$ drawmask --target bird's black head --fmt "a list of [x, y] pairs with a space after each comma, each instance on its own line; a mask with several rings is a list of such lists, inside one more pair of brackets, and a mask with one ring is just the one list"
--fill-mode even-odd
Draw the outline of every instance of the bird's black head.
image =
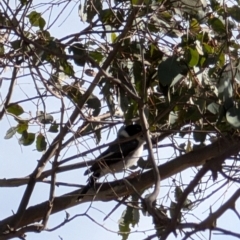
[[127, 138], [135, 135], [141, 132], [142, 132], [142, 127], [138, 124], [132, 124], [130, 125], [129, 125], [120, 129], [118, 135], [120, 137]]

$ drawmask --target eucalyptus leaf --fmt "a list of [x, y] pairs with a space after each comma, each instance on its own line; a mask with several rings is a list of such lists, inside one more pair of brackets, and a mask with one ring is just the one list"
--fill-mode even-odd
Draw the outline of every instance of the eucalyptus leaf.
[[240, 7], [235, 5], [235, 6], [228, 8], [227, 9], [228, 13], [235, 21], [240, 22]]
[[35, 139], [35, 135], [34, 133], [30, 133], [26, 131], [25, 130], [22, 134], [21, 138], [19, 140], [19, 144], [24, 145], [22, 146], [27, 146], [31, 145], [34, 141]]
[[210, 18], [208, 21], [208, 22], [214, 31], [220, 35], [226, 34], [226, 30], [225, 26], [222, 21], [218, 18], [216, 17], [212, 17], [214, 18]]
[[[103, 62], [104, 57], [102, 53], [101, 54], [100, 50], [95, 50], [97, 51], [89, 51], [89, 56], [93, 58], [98, 64], [101, 64], [102, 60]], [[94, 65], [93, 63], [92, 65]]]
[[[82, 97], [85, 93], [86, 90], [77, 85], [66, 85], [62, 87], [62, 89], [70, 99], [77, 103], [81, 102], [82, 98]], [[87, 100], [86, 103], [87, 107], [93, 109], [93, 113], [92, 111], [93, 116], [98, 116], [101, 110], [101, 103], [99, 99], [93, 94], [91, 94]]]
[[197, 49], [189, 47], [187, 53], [186, 60], [189, 66], [189, 67], [193, 67], [197, 65], [199, 60], [199, 54], [197, 50]]
[[128, 237], [130, 233], [130, 224], [134, 227], [139, 221], [140, 217], [139, 210], [135, 208], [128, 206], [127, 206], [126, 210], [124, 210], [121, 217], [119, 221], [119, 233], [122, 237], [122, 240], [126, 240]]
[[117, 34], [113, 32], [112, 34], [111, 32], [111, 42], [114, 43], [115, 43], [115, 42], [117, 38]]
[[17, 131], [20, 135], [21, 134], [28, 129], [28, 121], [23, 121], [19, 122], [19, 124], [17, 126]]
[[4, 138], [4, 139], [8, 139], [12, 138], [12, 137], [17, 131], [17, 127], [12, 127], [8, 129]]
[[7, 108], [7, 112], [11, 113], [17, 116], [22, 115], [20, 114], [24, 113], [24, 111], [22, 107], [20, 105], [16, 104], [9, 104]]
[[44, 137], [41, 133], [37, 136], [36, 143], [36, 147], [37, 151], [41, 152], [45, 150], [46, 150], [47, 143], [45, 139], [45, 135]]
[[46, 21], [42, 18], [41, 13], [35, 12], [37, 11], [33, 11], [28, 15], [26, 16], [28, 17], [30, 22], [32, 25], [33, 26], [39, 27], [42, 31], [45, 25], [46, 25]]
[[79, 8], [79, 16], [81, 20], [81, 21], [91, 23], [98, 12], [101, 11], [102, 7], [102, 2], [98, 0], [85, 0], [84, 3], [85, 4], [80, 3]]
[[159, 64], [158, 69], [158, 75], [159, 83], [163, 85], [164, 86], [171, 86], [173, 82], [175, 83], [181, 79], [187, 73], [188, 69], [186, 65], [182, 62], [175, 56], [171, 56], [164, 61]]
[[57, 133], [59, 130], [58, 131], [59, 125], [55, 123], [57, 122], [55, 120], [51, 125], [48, 131], [53, 133]]
[[[74, 70], [72, 64], [67, 61], [64, 59], [60, 59], [59, 63], [61, 67], [61, 70], [63, 70], [64, 74], [68, 75], [66, 76], [70, 76], [74, 75]], [[60, 77], [58, 78], [62, 79]], [[58, 74], [60, 75], [60, 73]]]
[[102, 22], [103, 23], [117, 29], [121, 26], [122, 26], [123, 20], [123, 16], [121, 11], [115, 11], [111, 8], [112, 9], [105, 9], [101, 11], [99, 17]]

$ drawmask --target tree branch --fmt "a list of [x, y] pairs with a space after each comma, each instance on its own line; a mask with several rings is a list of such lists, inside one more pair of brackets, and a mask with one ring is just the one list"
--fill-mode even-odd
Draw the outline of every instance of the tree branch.
[[[216, 157], [223, 154], [226, 150], [229, 155], [225, 155], [225, 158], [238, 153], [240, 150], [240, 138], [236, 137], [229, 138], [231, 139], [223, 138], [203, 148], [191, 152], [182, 156], [177, 157], [177, 158], [158, 167], [162, 180], [163, 180], [190, 167], [196, 167], [204, 164], [207, 160], [212, 161]], [[80, 193], [81, 189], [69, 193], [54, 199], [52, 214], [58, 212], [85, 202], [93, 201], [93, 195], [94, 197], [94, 201], [110, 201], [134, 193], [134, 190], [129, 188], [125, 183], [123, 179], [108, 183], [100, 183], [96, 185], [96, 189], [100, 188], [98, 194], [96, 195], [94, 190], [90, 189], [87, 195], [83, 198], [81, 202], [77, 202], [76, 200]], [[42, 220], [43, 215], [41, 214], [47, 210], [49, 201], [30, 207], [26, 210], [24, 215], [19, 223], [19, 228], [23, 227], [34, 222]], [[140, 175], [128, 180], [139, 192], [151, 187], [154, 182], [153, 170], [149, 170]], [[5, 219], [0, 222], [0, 232], [9, 231], [9, 227], [16, 216], [16, 214]]]
[[[60, 143], [76, 119], [79, 114], [79, 109], [83, 109], [82, 108], [92, 93], [94, 89], [98, 84], [101, 78], [102, 73], [98, 72], [95, 78], [81, 99], [77, 106], [74, 110], [68, 121], [62, 129], [62, 130], [56, 137], [51, 144], [46, 152], [39, 161], [36, 168], [31, 175], [27, 186], [16, 214], [15, 217], [10, 225], [13, 229], [17, 228], [21, 221], [24, 216], [25, 210], [28, 204], [34, 188], [37, 179], [41, 174], [48, 160], [55, 155], [56, 152], [60, 145]], [[122, 32], [119, 36], [119, 41], [115, 45], [113, 49], [109, 54], [102, 67], [103, 70], [106, 70], [109, 66], [118, 52], [119, 49], [122, 44], [122, 40], [128, 35], [129, 28], [131, 27], [137, 13], [138, 9], [133, 8], [132, 12], [129, 15], [126, 21], [126, 24]], [[24, 37], [23, 35], [20, 37]], [[142, 2], [143, 0], [139, 1]]]

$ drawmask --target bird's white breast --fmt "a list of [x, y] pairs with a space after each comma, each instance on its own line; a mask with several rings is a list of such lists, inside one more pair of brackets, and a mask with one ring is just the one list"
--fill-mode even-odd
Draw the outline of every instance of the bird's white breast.
[[116, 173], [121, 172], [134, 165], [139, 159], [142, 155], [144, 142], [142, 143], [141, 143], [137, 150], [133, 151], [129, 156], [124, 159], [120, 159], [117, 163], [112, 165], [109, 167], [103, 168], [101, 171], [101, 176], [103, 176], [109, 173]]

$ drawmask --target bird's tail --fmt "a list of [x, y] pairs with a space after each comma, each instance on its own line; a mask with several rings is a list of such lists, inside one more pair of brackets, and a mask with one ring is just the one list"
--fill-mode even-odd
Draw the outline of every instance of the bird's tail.
[[80, 197], [79, 195], [77, 201], [81, 201], [81, 200], [84, 196], [89, 190], [90, 189], [95, 186], [95, 184], [97, 177], [93, 174], [89, 177], [88, 182], [86, 186], [82, 188], [82, 190], [80, 194]]

